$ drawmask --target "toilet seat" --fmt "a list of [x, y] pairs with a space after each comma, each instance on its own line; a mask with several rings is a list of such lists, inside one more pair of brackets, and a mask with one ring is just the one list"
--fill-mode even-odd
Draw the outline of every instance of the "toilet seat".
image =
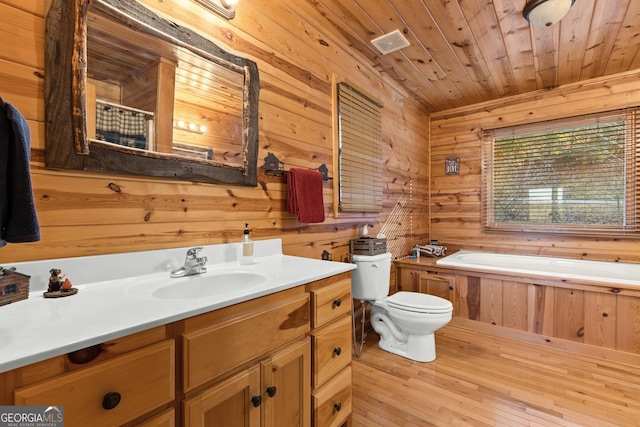
[[400, 291], [386, 298], [385, 301], [388, 307], [400, 310], [418, 313], [445, 314], [451, 312], [453, 307], [451, 302], [443, 298], [432, 295], [415, 292], [410, 292]]

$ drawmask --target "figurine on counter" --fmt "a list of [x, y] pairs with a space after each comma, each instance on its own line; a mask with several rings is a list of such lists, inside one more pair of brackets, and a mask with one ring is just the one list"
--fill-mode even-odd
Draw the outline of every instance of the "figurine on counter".
[[63, 297], [73, 295], [78, 292], [77, 288], [73, 288], [70, 281], [63, 272], [59, 269], [54, 268], [50, 270], [50, 275], [48, 289], [44, 294], [44, 298], [50, 298]]

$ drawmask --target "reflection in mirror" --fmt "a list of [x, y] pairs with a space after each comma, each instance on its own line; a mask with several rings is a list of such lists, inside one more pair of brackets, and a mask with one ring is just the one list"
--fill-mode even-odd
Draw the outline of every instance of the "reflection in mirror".
[[[229, 64], [214, 63], [188, 50], [151, 36], [130, 29], [106, 15], [89, 7], [87, 42], [87, 128], [88, 138], [141, 149], [182, 155], [241, 166], [243, 162], [242, 137], [242, 114], [244, 86], [244, 70]], [[167, 117], [157, 117], [173, 124], [164, 128], [162, 133], [155, 135], [156, 112], [167, 113]]]
[[[47, 165], [52, 167], [128, 173], [213, 182], [256, 185], [257, 147], [257, 108], [259, 84], [255, 63], [223, 51], [206, 39], [156, 15], [133, 0], [77, 0], [73, 2], [54, 0], [47, 18], [47, 77], [46, 87], [50, 113], [47, 122]], [[82, 25], [75, 26], [80, 32], [64, 27], [64, 20], [55, 19], [71, 12]], [[76, 56], [64, 55], [60, 49], [71, 38]], [[75, 147], [75, 156], [61, 155], [64, 148]], [[70, 87], [63, 84], [65, 74], [70, 74], [74, 82]], [[60, 122], [66, 118], [77, 127], [69, 130]], [[64, 97], [70, 97], [73, 105], [71, 110], [65, 109]], [[82, 60], [86, 47], [86, 61]]]

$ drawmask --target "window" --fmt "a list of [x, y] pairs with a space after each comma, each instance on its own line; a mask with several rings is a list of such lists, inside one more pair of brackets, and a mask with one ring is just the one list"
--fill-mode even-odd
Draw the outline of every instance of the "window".
[[638, 194], [636, 179], [640, 172], [636, 140], [638, 135], [637, 110], [626, 110], [484, 131], [484, 170], [483, 216], [485, 230], [599, 233], [620, 233], [637, 232]]
[[8, 284], [4, 286], [4, 294], [5, 296], [12, 295], [17, 293], [17, 285], [15, 284]]
[[345, 212], [381, 212], [383, 207], [382, 198], [382, 152], [381, 105], [345, 83], [338, 83], [337, 88], [338, 164], [339, 182], [339, 210]]

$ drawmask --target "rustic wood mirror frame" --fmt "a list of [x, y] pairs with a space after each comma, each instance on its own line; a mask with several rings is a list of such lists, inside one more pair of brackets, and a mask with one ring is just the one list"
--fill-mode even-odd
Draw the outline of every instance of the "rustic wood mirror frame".
[[[192, 181], [257, 186], [258, 124], [259, 77], [257, 65], [251, 60], [237, 56], [225, 51], [198, 34], [165, 19], [144, 7], [135, 0], [53, 0], [46, 19], [45, 79], [46, 131], [45, 164], [50, 168], [139, 175], [163, 178], [174, 178]], [[220, 63], [225, 62], [244, 70], [245, 78], [242, 133], [244, 157], [242, 166], [226, 165], [169, 154], [130, 149], [109, 144], [90, 142], [87, 137], [86, 79], [87, 75], [87, 13], [90, 5], [109, 14], [131, 28], [149, 33], [190, 50], [209, 60]]]

